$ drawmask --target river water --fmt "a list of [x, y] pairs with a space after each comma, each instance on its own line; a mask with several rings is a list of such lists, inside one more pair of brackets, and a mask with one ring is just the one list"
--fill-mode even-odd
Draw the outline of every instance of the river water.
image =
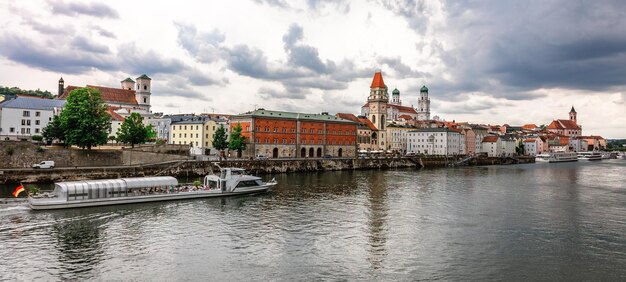
[[25, 206], [5, 205], [0, 207], [0, 280], [68, 280], [249, 281], [377, 280], [382, 281], [431, 280], [626, 280], [626, 161], [606, 160], [589, 163], [539, 164], [418, 170], [361, 171], [281, 174], [275, 176], [279, 183], [274, 191], [265, 195], [117, 206], [57, 211], [30, 211]]

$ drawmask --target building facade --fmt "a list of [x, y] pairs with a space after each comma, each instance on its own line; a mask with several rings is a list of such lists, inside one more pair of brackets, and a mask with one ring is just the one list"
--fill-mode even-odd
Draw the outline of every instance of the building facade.
[[461, 134], [457, 131], [446, 128], [426, 128], [424, 129], [419, 129], [407, 132], [407, 152], [410, 152], [418, 154], [437, 155], [457, 155], [461, 154], [461, 146], [465, 145], [461, 142]]
[[249, 158], [258, 155], [265, 155], [271, 158], [305, 158], [322, 157], [328, 155], [334, 157], [355, 157], [357, 149], [357, 123], [324, 113], [320, 114], [312, 114], [276, 111], [271, 111], [260, 109], [248, 113], [232, 116], [230, 123], [231, 134], [234, 127], [240, 125], [242, 129], [242, 135], [246, 137], [247, 148], [242, 153], [242, 157]]
[[31, 140], [32, 136], [37, 135], [42, 135], [43, 130], [52, 120], [54, 116], [59, 114], [65, 103], [65, 100], [59, 100], [30, 97], [19, 96], [3, 101], [0, 105], [0, 138], [3, 140]]

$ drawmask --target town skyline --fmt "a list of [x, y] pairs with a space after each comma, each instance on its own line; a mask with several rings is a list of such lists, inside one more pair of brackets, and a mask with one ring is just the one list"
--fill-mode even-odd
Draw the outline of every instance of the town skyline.
[[389, 89], [399, 88], [403, 105], [416, 107], [420, 87], [425, 84], [430, 89], [431, 113], [443, 119], [476, 123], [521, 125], [526, 123], [549, 124], [552, 120], [566, 118], [571, 105], [576, 107], [585, 135], [601, 135], [606, 138], [626, 138], [626, 88], [624, 83], [626, 43], [621, 37], [626, 28], [623, 12], [626, 5], [618, 1], [599, 4], [571, 3], [565, 1], [480, 4], [449, 4], [444, 1], [427, 1], [392, 3], [308, 1], [296, 4], [284, 1], [240, 1], [209, 6], [140, 2], [33, 1], [16, 3], [0, 2], [0, 12], [4, 29], [0, 34], [5, 45], [0, 48], [1, 86], [48, 90], [56, 94], [57, 80], [63, 76], [66, 85], [83, 86], [88, 84], [115, 87], [126, 77], [134, 78], [144, 73], [153, 78], [152, 111], [172, 114], [209, 112], [237, 114], [259, 108], [287, 111], [358, 113], [367, 99], [371, 77], [376, 69], [382, 70]]

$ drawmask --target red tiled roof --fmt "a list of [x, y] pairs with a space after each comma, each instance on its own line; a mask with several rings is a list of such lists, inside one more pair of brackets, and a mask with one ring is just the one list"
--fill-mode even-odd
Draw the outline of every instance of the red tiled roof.
[[361, 118], [357, 117], [353, 114], [347, 113], [337, 113], [336, 116], [340, 118], [345, 119], [362, 124], [366, 126], [371, 130], [376, 131], [378, 130], [369, 119], [365, 118]]
[[547, 128], [550, 129], [570, 129], [579, 130], [581, 129], [579, 125], [577, 125], [575, 121], [569, 120], [564, 120], [561, 119], [557, 120], [553, 120]]
[[533, 143], [537, 140], [533, 138], [529, 138], [531, 139], [526, 139], [522, 142], [527, 143]]
[[386, 87], [384, 83], [381, 71], [376, 71], [374, 75], [373, 80], [371, 84], [370, 88], [384, 88]]
[[378, 130], [370, 120], [366, 118], [358, 118], [359, 122], [360, 122], [368, 126], [370, 130], [375, 131], [377, 131]]
[[538, 129], [538, 126], [534, 124], [526, 124], [522, 126], [523, 129], [532, 130], [536, 129], [537, 127]]
[[118, 114], [114, 111], [115, 109], [116, 108], [108, 107], [107, 110], [109, 114], [110, 114], [113, 121], [124, 121], [125, 119], [124, 117]]
[[[108, 103], [117, 103], [134, 104], [138, 104], [135, 97], [135, 91], [118, 88], [103, 87], [99, 86], [87, 85], [86, 87], [97, 89], [101, 94], [103, 100]], [[81, 87], [75, 86], [67, 86], [62, 94], [57, 98], [63, 99], [67, 99], [70, 92]]]
[[359, 122], [359, 120], [354, 114], [346, 113], [337, 113], [336, 116], [343, 119], [350, 120], [354, 122]]
[[[408, 106], [404, 106], [393, 104], [387, 104], [387, 107], [392, 108], [397, 108], [399, 112], [404, 113], [417, 114], [417, 113], [414, 108]], [[369, 106], [369, 102], [367, 102], [361, 107], [364, 108]]]
[[493, 142], [497, 142], [498, 138], [498, 136], [490, 135], [492, 136], [487, 136], [483, 138], [482, 142], [488, 142], [492, 143]]
[[409, 115], [403, 114], [405, 115], [401, 115], [398, 117], [406, 120], [410, 120], [413, 118]]

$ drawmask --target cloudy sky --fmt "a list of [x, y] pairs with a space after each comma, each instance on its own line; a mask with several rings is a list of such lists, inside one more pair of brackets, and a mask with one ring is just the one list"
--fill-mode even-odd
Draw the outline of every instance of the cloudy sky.
[[416, 105], [420, 86], [429, 86], [432, 103], [431, 113], [449, 121], [520, 125], [526, 123], [546, 124], [556, 118], [566, 118], [572, 104], [576, 109], [585, 134], [602, 135], [607, 138], [626, 138], [626, 1], [522, 1], [410, 1], [239, 0], [229, 1], [80, 1], [66, 0], [18, 1], [0, 0], [0, 85], [56, 92], [58, 78], [63, 77], [67, 85], [96, 85], [118, 87], [122, 79], [147, 73], [152, 79], [152, 111], [170, 113], [239, 113], [259, 107], [277, 110], [312, 112], [358, 112], [366, 100], [374, 70], [381, 69], [388, 88], [399, 88], [404, 105]]

